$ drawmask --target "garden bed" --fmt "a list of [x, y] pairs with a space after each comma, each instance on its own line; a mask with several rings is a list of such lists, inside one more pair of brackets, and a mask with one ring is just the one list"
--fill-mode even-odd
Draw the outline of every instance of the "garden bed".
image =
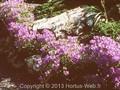
[[[1, 26], [0, 35], [0, 81], [1, 79], [0, 85], [0, 89], [12, 89], [10, 90], [16, 89], [20, 90], [24, 89], [57, 88], [77, 88], [86, 90], [91, 88], [96, 90], [98, 89], [115, 90], [119, 90], [120, 86], [120, 38], [119, 40], [120, 32], [120, 27], [119, 14], [117, 18], [111, 17], [109, 12], [106, 7], [107, 0], [101, 0], [101, 2], [98, 2], [98, 6], [95, 2], [95, 6], [88, 6], [84, 2], [85, 6], [76, 4], [70, 7], [62, 4], [71, 4], [69, 1], [69, 3], [65, 0], [65, 2], [56, 0], [48, 0], [48, 2], [41, 4], [30, 4], [26, 3], [22, 0], [11, 0], [0, 3], [0, 28]], [[118, 11], [116, 13], [120, 14]]]

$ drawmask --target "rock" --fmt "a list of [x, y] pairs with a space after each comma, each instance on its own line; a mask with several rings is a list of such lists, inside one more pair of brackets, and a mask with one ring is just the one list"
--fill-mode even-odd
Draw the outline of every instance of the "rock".
[[17, 88], [17, 86], [13, 83], [12, 83], [10, 78], [7, 78], [3, 79], [0, 83], [0, 90], [16, 90]]
[[67, 11], [61, 14], [54, 17], [48, 18], [44, 18], [33, 22], [33, 30], [35, 30], [35, 31], [39, 29], [47, 28], [51, 29], [55, 32], [56, 36], [60, 36], [61, 35], [61, 31], [65, 30], [67, 33], [74, 32], [70, 30], [74, 30], [74, 27], [75, 29], [77, 25], [75, 24], [81, 23], [82, 20], [84, 20], [84, 16], [85, 12], [84, 13], [84, 8], [77, 7], [77, 8], [70, 10]]
[[120, 35], [118, 35], [116, 39], [116, 41], [120, 42]]

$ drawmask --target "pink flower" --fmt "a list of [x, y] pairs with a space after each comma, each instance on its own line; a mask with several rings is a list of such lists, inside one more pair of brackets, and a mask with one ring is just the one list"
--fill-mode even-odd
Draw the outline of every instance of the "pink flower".
[[70, 74], [69, 71], [65, 70], [64, 69], [63, 73], [66, 77], [67, 76]]

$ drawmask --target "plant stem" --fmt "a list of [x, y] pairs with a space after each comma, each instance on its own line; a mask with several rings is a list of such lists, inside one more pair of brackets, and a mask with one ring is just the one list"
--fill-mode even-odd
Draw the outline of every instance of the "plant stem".
[[105, 0], [101, 0], [101, 4], [104, 10], [104, 15], [106, 19], [106, 22], [108, 22], [108, 18], [107, 13], [105, 6]]

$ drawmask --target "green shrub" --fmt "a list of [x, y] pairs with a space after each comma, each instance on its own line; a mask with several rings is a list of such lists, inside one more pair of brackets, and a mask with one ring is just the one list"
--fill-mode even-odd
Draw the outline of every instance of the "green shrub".
[[112, 38], [116, 38], [120, 33], [120, 22], [118, 21], [110, 21], [106, 22], [102, 21], [99, 21], [95, 27], [95, 32], [96, 30], [99, 34], [112, 37]]
[[46, 3], [42, 4], [35, 8], [34, 12], [36, 19], [46, 18], [58, 15], [59, 14], [64, 11], [63, 7], [64, 7], [63, 1], [65, 0], [50, 0]]

